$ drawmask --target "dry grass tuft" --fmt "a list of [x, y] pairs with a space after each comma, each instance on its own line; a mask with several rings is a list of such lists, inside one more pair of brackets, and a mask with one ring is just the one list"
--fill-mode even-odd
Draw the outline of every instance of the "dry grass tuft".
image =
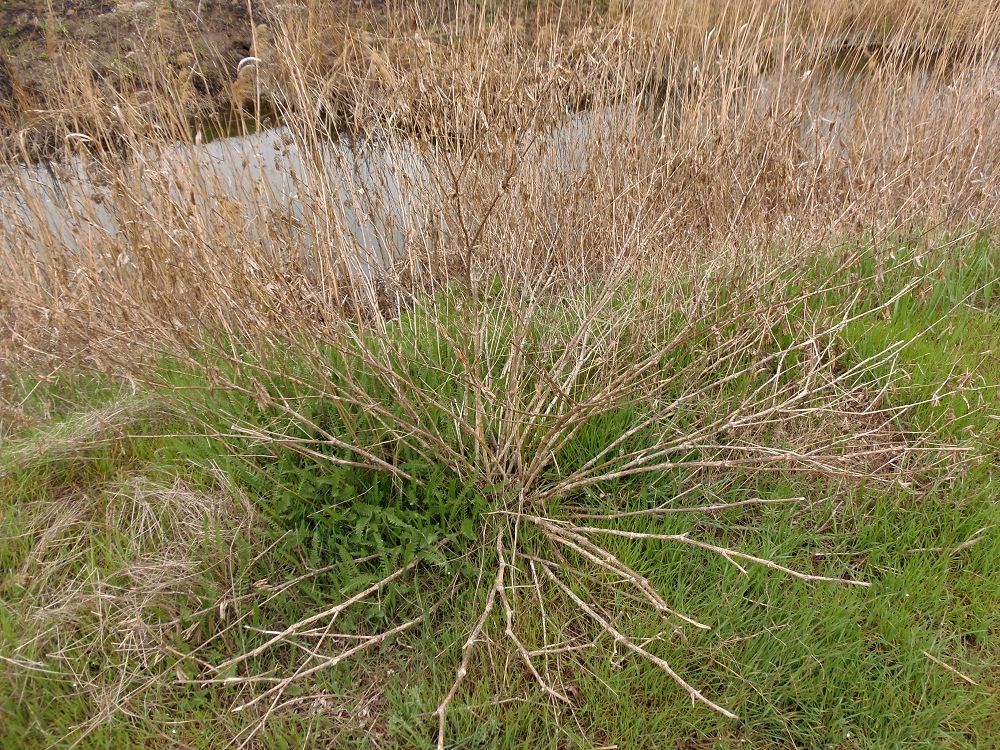
[[153, 709], [147, 702], [159, 687], [172, 684], [176, 677], [162, 668], [175, 662], [178, 654], [170, 645], [183, 613], [203, 600], [206, 580], [212, 580], [221, 590], [232, 589], [234, 572], [222, 561], [208, 558], [209, 551], [253, 533], [255, 514], [246, 501], [233, 494], [196, 491], [179, 481], [167, 486], [136, 476], [120, 485], [88, 493], [68, 492], [21, 506], [17, 512], [25, 519], [22, 532], [30, 536], [30, 548], [4, 584], [5, 590], [17, 590], [17, 633], [2, 656], [7, 680], [16, 687], [20, 676], [36, 671], [73, 682], [76, 696], [85, 700], [92, 710], [84, 724], [72, 728], [67, 740], [78, 741], [114, 716], [141, 716]]
[[[12, 437], [4, 444], [0, 457], [0, 477], [61, 461], [81, 460], [94, 449], [120, 440], [127, 435], [129, 429], [147, 420], [157, 421], [169, 412], [163, 402], [146, 396], [134, 396], [121, 398], [105, 406], [73, 414], [65, 420], [58, 421], [28, 437]], [[19, 409], [15, 412], [16, 422], [30, 423], [30, 418]]]

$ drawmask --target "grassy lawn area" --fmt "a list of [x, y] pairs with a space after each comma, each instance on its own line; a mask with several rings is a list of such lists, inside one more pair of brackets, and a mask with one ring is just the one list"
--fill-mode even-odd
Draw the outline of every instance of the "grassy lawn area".
[[[985, 235], [922, 249], [910, 245], [790, 260], [768, 287], [719, 273], [707, 290], [708, 312], [688, 311], [664, 290], [662, 303], [639, 281], [619, 298], [504, 305], [509, 289], [476, 300], [447, 294], [403, 314], [372, 341], [362, 332], [329, 349], [297, 342], [243, 351], [231, 338], [207, 343], [198, 357], [164, 361], [148, 383], [71, 374], [15, 384], [23, 421], [4, 425], [0, 450], [0, 747], [187, 748], [435, 747], [439, 731], [438, 708], [467, 666], [446, 712], [445, 746], [457, 748], [990, 748], [998, 745], [1000, 706], [1000, 252], [994, 238]], [[683, 681], [736, 719], [695, 700], [663, 669], [664, 661]], [[333, 614], [329, 609], [370, 588], [370, 594]], [[800, 580], [793, 573], [836, 578], [840, 582]]]

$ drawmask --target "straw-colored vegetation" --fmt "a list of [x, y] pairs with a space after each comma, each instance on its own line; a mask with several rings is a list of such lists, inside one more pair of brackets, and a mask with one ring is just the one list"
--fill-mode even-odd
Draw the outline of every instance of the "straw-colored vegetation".
[[994, 229], [1000, 195], [996, 10], [977, 2], [580, 2], [405, 4], [343, 14], [329, 2], [252, 6], [252, 54], [229, 70], [228, 111], [190, 106], [200, 62], [177, 69], [177, 35], [113, 82], [94, 74], [92, 52], [57, 38], [59, 74], [42, 107], [16, 104], [0, 181], [0, 747], [994, 747], [1000, 631], [998, 464], [1000, 460], [1000, 261]]

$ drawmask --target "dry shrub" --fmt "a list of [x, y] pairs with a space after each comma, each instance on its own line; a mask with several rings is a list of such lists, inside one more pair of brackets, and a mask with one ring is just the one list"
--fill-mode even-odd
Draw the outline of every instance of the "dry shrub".
[[[317, 472], [350, 466], [390, 475], [403, 494], [426, 483], [416, 467], [428, 464], [485, 494], [489, 512], [475, 518], [481, 565], [476, 581], [493, 581], [478, 619], [465, 639], [461, 666], [439, 709], [439, 747], [444, 744], [447, 708], [468, 674], [471, 655], [479, 643], [502, 644], [518, 657], [541, 691], [558, 704], [572, 701], [550, 673], [549, 661], [565, 644], [524, 642], [522, 618], [534, 590], [541, 602], [556, 599], [618, 645], [657, 665], [697, 701], [732, 716], [602, 612], [595, 589], [625, 587], [680, 637], [684, 627], [711, 628], [688, 613], [678, 612], [668, 598], [601, 542], [609, 536], [680, 545], [720, 556], [742, 570], [750, 563], [808, 581], [866, 586], [848, 571], [842, 578], [810, 574], [734, 547], [684, 534], [641, 533], [618, 525], [632, 516], [692, 513], [801, 501], [790, 496], [605, 514], [597, 526], [565, 519], [565, 506], [593, 519], [588, 503], [605, 492], [635, 492], [635, 478], [653, 485], [678, 472], [799, 474], [888, 487], [932, 466], [949, 470], [947, 457], [970, 452], [967, 445], [943, 445], [934, 432], [897, 434], [896, 428], [919, 403], [892, 406], [882, 396], [907, 375], [896, 361], [905, 340], [857, 362], [838, 349], [841, 333], [856, 321], [876, 316], [924, 282], [933, 271], [914, 272], [912, 281], [886, 299], [858, 313], [848, 293], [813, 318], [795, 309], [822, 298], [843, 283], [838, 277], [795, 291], [802, 278], [774, 262], [735, 277], [732, 268], [695, 277], [694, 288], [679, 286], [690, 274], [675, 276], [676, 289], [664, 285], [664, 273], [648, 283], [628, 258], [603, 267], [603, 280], [580, 282], [548, 274], [517, 274], [518, 265], [455, 296], [412, 298], [412, 310], [396, 319], [370, 318], [315, 340], [279, 339], [231, 354], [225, 340], [213, 348], [213, 360], [226, 363], [215, 372], [213, 388], [257, 403], [255, 418], [237, 417], [238, 430], [256, 448], [301, 454]], [[244, 698], [238, 709], [262, 711], [253, 731], [296, 702], [285, 693], [292, 684], [418, 625], [434, 611], [395, 624], [352, 645], [307, 653], [280, 681]], [[351, 634], [332, 630], [342, 612], [407, 576], [422, 562], [419, 556], [354, 596], [287, 626], [263, 643], [214, 667], [226, 671], [300, 638], [347, 641]], [[600, 441], [579, 455], [581, 436], [591, 432]], [[560, 631], [568, 625], [550, 612], [548, 626]], [[576, 642], [574, 649], [600, 647]], [[468, 549], [446, 548], [456, 556]]]

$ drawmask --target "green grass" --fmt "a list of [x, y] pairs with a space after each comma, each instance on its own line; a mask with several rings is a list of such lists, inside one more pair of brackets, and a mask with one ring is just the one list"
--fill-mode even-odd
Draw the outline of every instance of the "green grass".
[[[433, 747], [437, 725], [433, 712], [453, 682], [462, 643], [482, 609], [490, 579], [478, 581], [480, 525], [495, 488], [459, 482], [446, 470], [398, 447], [387, 454], [422, 486], [233, 438], [198, 437], [197, 430], [218, 430], [235, 414], [270, 425], [276, 416], [248, 395], [214, 394], [200, 423], [144, 394], [98, 442], [66, 443], [94, 411], [120, 401], [120, 391], [105, 384], [73, 380], [23, 387], [39, 425], [7, 439], [0, 457], [0, 748], [80, 746], [217, 748], [242, 737], [261, 715], [229, 711], [251, 695], [232, 688], [181, 683], [176, 676], [198, 677], [194, 658], [215, 664], [264, 642], [264, 635], [354, 593], [415, 556], [424, 562], [379, 597], [347, 613], [337, 627], [367, 633], [425, 611], [429, 618], [392, 642], [293, 686], [301, 706], [277, 713], [256, 739], [259, 747]], [[906, 340], [895, 367], [906, 374], [886, 395], [886, 405], [916, 404], [895, 427], [903, 436], [929, 431], [938, 442], [976, 447], [968, 465], [931, 464], [905, 483], [743, 470], [698, 473], [681, 469], [585, 492], [547, 510], [553, 514], [581, 505], [598, 514], [652, 507], [686, 490], [691, 505], [766, 497], [806, 497], [803, 503], [619, 521], [618, 528], [647, 533], [683, 534], [757, 554], [804, 572], [865, 579], [871, 588], [808, 583], [754, 566], [745, 575], [719, 556], [664, 542], [602, 537], [607, 549], [650, 580], [671, 606], [713, 627], [678, 640], [667, 631], [649, 646], [692, 684], [741, 717], [733, 722], [691, 701], [664, 673], [611, 644], [549, 660], [550, 675], [572, 697], [574, 709], [553, 709], [493, 622], [488, 628], [499, 647], [475, 650], [468, 677], [449, 714], [449, 747], [478, 748], [992, 748], [1000, 735], [1000, 576], [1000, 438], [1000, 316], [997, 248], [986, 237], [920, 261], [944, 263], [931, 282], [882, 312], [850, 324], [836, 343], [848, 365]], [[27, 616], [68, 590], [118, 594], [140, 585], [136, 563], [179, 554], [195, 571], [140, 606], [144, 623], [177, 622], [160, 631], [155, 664], [122, 647], [129, 628], [115, 629], [115, 612], [88, 601], [54, 624]], [[109, 523], [134, 494], [138, 476], [161, 488], [182, 486], [192, 497], [244, 497], [257, 512], [251, 524], [196, 511], [153, 491], [154, 523], [138, 538], [132, 525]], [[601, 586], [582, 577], [573, 587], [594, 596], [635, 639], [656, 638], [665, 627], [625, 586]], [[623, 407], [590, 424], [563, 450], [561, 469], [582, 464], [625, 429], [635, 412]], [[545, 622], [549, 642], [601, 635], [563, 599], [553, 595]], [[529, 586], [511, 593], [520, 635], [531, 648], [541, 643], [543, 622]], [[285, 645], [254, 658], [237, 674], [286, 674], [295, 654]], [[303, 400], [322, 428], [340, 435], [364, 415]], [[438, 393], [454, 387], [457, 368], [445, 346], [438, 367], [410, 374]], [[848, 284], [813, 307], [853, 298], [852, 273], [866, 278], [874, 261], [864, 255], [848, 269], [816, 268]], [[917, 268], [917, 251], [901, 246], [884, 278], [885, 289], [901, 289]], [[340, 564], [267, 600], [270, 587], [332, 561]], [[272, 397], [295, 395], [296, 362], [288, 362], [284, 380], [274, 380]], [[876, 306], [889, 292], [865, 287], [852, 304], [857, 312]], [[83, 733], [77, 729], [110, 703], [125, 706]], [[867, 375], [875, 388], [892, 375], [888, 366]], [[737, 397], [754, 383], [736, 382], [720, 398]], [[964, 681], [925, 655], [951, 665], [977, 684]], [[524, 545], [541, 544], [524, 525]], [[65, 528], [51, 521], [70, 512]]]

